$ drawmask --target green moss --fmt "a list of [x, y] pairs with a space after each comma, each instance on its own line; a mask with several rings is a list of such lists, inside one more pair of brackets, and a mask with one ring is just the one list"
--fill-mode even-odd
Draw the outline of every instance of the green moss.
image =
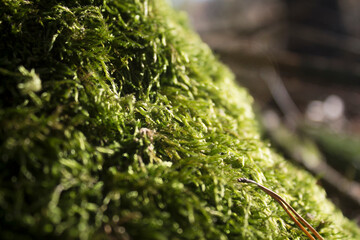
[[1, 0], [0, 5], [0, 74], [1, 78], [0, 97], [0, 213], [1, 239], [233, 239], [302, 239], [306, 236], [294, 225], [280, 206], [258, 189], [238, 184], [235, 178], [244, 177], [253, 179], [275, 190], [293, 205], [327, 239], [359, 239], [360, 233], [355, 225], [344, 218], [325, 197], [325, 192], [316, 185], [316, 180], [307, 173], [294, 167], [272, 152], [260, 138], [251, 107], [251, 99], [245, 90], [236, 85], [231, 74], [188, 27], [186, 17], [171, 10], [163, 1], [117, 0], [102, 1], [92, 0], [65, 1], [43, 0]]

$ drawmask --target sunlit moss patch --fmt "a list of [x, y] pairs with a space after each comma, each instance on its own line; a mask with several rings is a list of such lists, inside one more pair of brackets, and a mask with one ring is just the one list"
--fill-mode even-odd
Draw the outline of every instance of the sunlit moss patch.
[[283, 210], [268, 196], [253, 187], [240, 185], [235, 181], [239, 177], [251, 178], [279, 193], [327, 239], [359, 239], [360, 233], [356, 226], [344, 218], [325, 197], [324, 191], [316, 185], [316, 180], [305, 172], [294, 167], [272, 152], [260, 138], [251, 107], [251, 99], [244, 89], [235, 84], [233, 75], [217, 60], [209, 49], [188, 27], [186, 17], [170, 9], [163, 1], [129, 0], [88, 0], [66, 1], [44, 0], [1, 0], [0, 5], [0, 179], [0, 239], [253, 239], [305, 239], [304, 235], [291, 221]]

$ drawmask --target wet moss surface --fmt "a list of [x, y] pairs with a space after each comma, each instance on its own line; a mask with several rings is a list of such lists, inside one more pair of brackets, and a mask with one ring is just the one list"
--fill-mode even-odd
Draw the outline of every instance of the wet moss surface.
[[245, 90], [237, 85], [231, 72], [219, 62], [209, 49], [188, 26], [186, 17], [173, 11], [162, 1], [121, 0], [105, 1], [88, 0], [68, 1], [49, 1], [1, 0], [0, 5], [0, 97], [0, 239], [305, 239], [305, 235], [297, 228], [279, 205], [258, 189], [237, 183], [237, 177], [246, 177], [257, 181], [279, 193], [327, 239], [359, 239], [360, 233], [355, 224], [347, 220], [325, 197], [324, 191], [316, 185], [316, 179], [288, 163], [270, 150], [268, 144], [261, 140], [251, 107], [251, 98]]

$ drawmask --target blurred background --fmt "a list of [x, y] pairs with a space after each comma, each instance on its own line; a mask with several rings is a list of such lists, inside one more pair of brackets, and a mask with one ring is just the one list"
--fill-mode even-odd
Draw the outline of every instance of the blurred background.
[[274, 148], [296, 164], [308, 170], [319, 179], [319, 184], [325, 188], [330, 199], [350, 218], [355, 220], [360, 226], [360, 0], [183, 0], [172, 0], [173, 7], [188, 13], [193, 27], [221, 60], [232, 69], [241, 85], [247, 88], [255, 100], [255, 107], [262, 126], [264, 138], [269, 140]]

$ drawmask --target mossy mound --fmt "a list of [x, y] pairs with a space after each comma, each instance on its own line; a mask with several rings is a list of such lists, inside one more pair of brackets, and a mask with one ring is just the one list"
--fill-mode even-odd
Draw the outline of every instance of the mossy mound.
[[236, 85], [231, 74], [189, 28], [185, 17], [169, 9], [163, 1], [131, 0], [89, 0], [65, 1], [43, 0], [1, 0], [0, 5], [0, 74], [1, 80], [0, 97], [0, 230], [0, 239], [302, 239], [306, 236], [293, 224], [281, 207], [261, 191], [251, 186], [239, 185], [235, 178], [247, 177], [262, 183], [279, 193], [327, 239], [360, 239], [360, 233], [355, 225], [343, 217], [325, 197], [324, 191], [316, 185], [316, 180], [305, 172], [294, 167], [272, 152], [259, 136], [251, 107], [251, 99], [245, 90]]

